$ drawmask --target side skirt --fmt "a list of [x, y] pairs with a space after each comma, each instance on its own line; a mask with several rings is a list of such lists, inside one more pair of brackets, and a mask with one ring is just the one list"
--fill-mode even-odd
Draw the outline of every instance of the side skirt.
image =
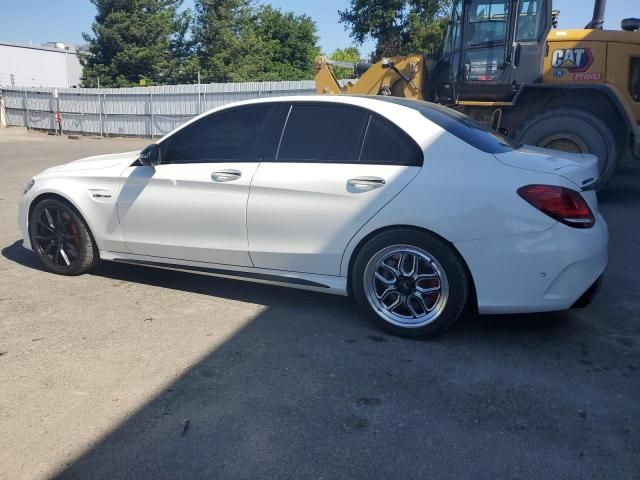
[[200, 274], [219, 277], [295, 288], [347, 296], [345, 277], [340, 277], [260, 269], [249, 267], [240, 267], [198, 262], [180, 261], [162, 258], [101, 251], [99, 257], [103, 260], [177, 271]]

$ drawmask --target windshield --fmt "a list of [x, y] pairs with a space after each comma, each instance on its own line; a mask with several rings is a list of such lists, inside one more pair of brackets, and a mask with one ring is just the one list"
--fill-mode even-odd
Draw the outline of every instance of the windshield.
[[378, 96], [376, 99], [402, 105], [419, 111], [423, 116], [455, 136], [478, 149], [491, 154], [503, 153], [521, 148], [521, 144], [493, 130], [462, 113], [447, 107], [423, 101], [396, 97], [386, 97]]

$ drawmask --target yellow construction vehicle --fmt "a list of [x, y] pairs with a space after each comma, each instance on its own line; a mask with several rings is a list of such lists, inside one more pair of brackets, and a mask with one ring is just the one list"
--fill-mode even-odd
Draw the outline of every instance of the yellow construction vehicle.
[[[559, 12], [552, 10], [551, 0], [454, 0], [441, 59], [432, 60], [423, 55], [388, 58], [374, 64], [346, 64], [321, 57], [316, 58], [316, 86], [318, 94], [344, 94], [389, 95], [432, 101], [457, 109], [522, 143], [577, 153], [594, 153], [600, 160], [601, 187], [609, 180], [619, 159], [634, 156], [640, 160], [640, 19], [630, 18], [622, 21], [621, 31], [602, 31], [606, 0], [595, 0], [593, 19], [583, 30], [555, 30]], [[341, 86], [332, 69], [333, 65], [353, 67], [357, 81]]]

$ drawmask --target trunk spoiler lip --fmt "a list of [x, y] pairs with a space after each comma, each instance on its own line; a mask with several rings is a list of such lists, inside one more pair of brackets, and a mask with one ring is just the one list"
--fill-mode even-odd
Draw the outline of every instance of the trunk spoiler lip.
[[[524, 145], [522, 149], [515, 150], [511, 152], [506, 152], [493, 155], [498, 161], [510, 167], [537, 172], [553, 174], [557, 175], [571, 182], [576, 190], [582, 191], [597, 190], [599, 186], [600, 175], [597, 169], [598, 158], [595, 155], [587, 153], [576, 153], [556, 152], [534, 146]], [[522, 157], [518, 154], [527, 155], [532, 155], [532, 160], [549, 158], [548, 159], [566, 163], [557, 165], [550, 164], [544, 165], [536, 164], [535, 162], [529, 163], [524, 156]], [[571, 172], [577, 167], [582, 167], [582, 175], [571, 175]], [[513, 161], [519, 157], [519, 161]]]

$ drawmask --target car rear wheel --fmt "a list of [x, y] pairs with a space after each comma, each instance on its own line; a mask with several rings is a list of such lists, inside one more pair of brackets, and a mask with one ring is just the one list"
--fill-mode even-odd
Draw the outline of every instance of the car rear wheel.
[[92, 268], [98, 260], [98, 250], [86, 224], [77, 212], [68, 203], [56, 199], [51, 198], [40, 201], [32, 210], [29, 221], [29, 229], [31, 244], [33, 249], [46, 269], [52, 272], [63, 275], [76, 275], [84, 273]]
[[351, 280], [352, 290], [358, 304], [383, 328], [397, 335], [411, 338], [436, 336], [452, 325], [459, 317], [467, 302], [470, 288], [465, 266], [457, 253], [448, 243], [436, 236], [427, 232], [400, 229], [383, 232], [367, 242], [358, 254], [353, 267]]

